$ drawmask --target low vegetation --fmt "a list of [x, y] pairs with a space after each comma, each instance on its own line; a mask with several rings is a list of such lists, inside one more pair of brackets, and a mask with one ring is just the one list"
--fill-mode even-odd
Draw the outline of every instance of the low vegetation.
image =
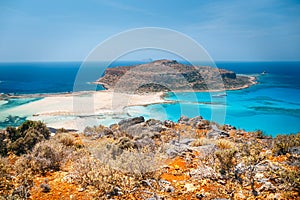
[[[299, 199], [300, 189], [299, 159], [300, 151], [300, 133], [269, 138], [259, 131], [248, 133], [226, 125], [221, 127], [219, 132], [208, 125], [204, 127], [207, 121], [200, 118], [186, 119], [169, 126], [170, 122], [161, 122], [157, 120], [149, 120], [145, 122], [142, 118], [123, 121], [121, 129], [118, 123], [110, 127], [98, 126], [86, 128], [83, 133], [73, 133], [62, 129], [52, 136], [46, 126], [41, 122], [27, 121], [17, 128], [9, 127], [0, 133], [0, 194], [1, 199], [168, 199], [214, 199], [218, 198], [233, 199]], [[213, 131], [214, 139], [208, 136]]]

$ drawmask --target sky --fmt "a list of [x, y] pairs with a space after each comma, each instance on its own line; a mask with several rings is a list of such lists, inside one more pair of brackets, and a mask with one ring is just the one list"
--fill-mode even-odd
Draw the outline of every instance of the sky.
[[[83, 1], [65, 0], [0, 0], [0, 62], [45, 61], [82, 61], [100, 43], [112, 36], [124, 31], [136, 28], [151, 27], [158, 27], [170, 29], [180, 32], [190, 37], [204, 47], [214, 61], [259, 61], [300, 60], [300, 1], [284, 0], [259, 0], [245, 1], [241, 0], [219, 1], [190, 0], [186, 1], [180, 0], [129, 0], [125, 1], [117, 0], [87, 0]], [[159, 53], [146, 55], [141, 53], [127, 59], [143, 60], [150, 57], [155, 59], [160, 57]]]

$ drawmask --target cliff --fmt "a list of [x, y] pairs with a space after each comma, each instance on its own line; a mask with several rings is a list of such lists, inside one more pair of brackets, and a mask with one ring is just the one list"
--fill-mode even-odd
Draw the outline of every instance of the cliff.
[[182, 90], [186, 91], [193, 90], [228, 90], [244, 88], [254, 84], [252, 77], [241, 76], [237, 76], [235, 72], [224, 69], [220, 69], [208, 66], [194, 66], [182, 64], [174, 60], [157, 60], [150, 63], [130, 66], [123, 66], [107, 69], [102, 77], [96, 81], [97, 84], [101, 84], [107, 89], [114, 89], [119, 91], [132, 93], [133, 92], [147, 92], [170, 91], [175, 91]]

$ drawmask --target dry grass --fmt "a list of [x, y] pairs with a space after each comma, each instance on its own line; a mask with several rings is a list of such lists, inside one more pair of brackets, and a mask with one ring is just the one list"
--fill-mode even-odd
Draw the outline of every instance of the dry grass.
[[219, 139], [214, 142], [216, 146], [220, 149], [230, 149], [234, 148], [236, 144], [228, 140], [224, 139]]
[[210, 139], [204, 138], [201, 138], [197, 139], [190, 144], [195, 147], [199, 146], [203, 146], [213, 144], [214, 142]]

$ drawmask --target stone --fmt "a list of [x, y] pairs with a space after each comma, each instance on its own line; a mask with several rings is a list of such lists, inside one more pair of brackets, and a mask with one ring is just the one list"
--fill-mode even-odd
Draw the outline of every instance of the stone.
[[276, 191], [276, 187], [270, 182], [265, 182], [258, 190], [259, 192], [264, 191], [273, 191], [271, 192]]
[[198, 123], [203, 121], [203, 117], [201, 116], [196, 116], [196, 117], [189, 119], [189, 125], [190, 123], [192, 127], [193, 126], [195, 129]]
[[174, 126], [174, 122], [169, 120], [165, 120], [163, 124], [165, 125], [163, 126], [166, 126], [168, 128], [173, 128]]
[[169, 157], [173, 158], [171, 157], [175, 157], [181, 155], [185, 152], [188, 152], [193, 150], [187, 145], [183, 144], [177, 145], [179, 144], [172, 144], [168, 143], [170, 144], [168, 150], [167, 148], [166, 153]]
[[183, 139], [182, 139], [178, 142], [181, 144], [183, 144], [188, 145], [194, 141], [196, 140], [193, 138], [185, 138]]
[[178, 119], [178, 123], [186, 124], [189, 120], [189, 118], [185, 116], [181, 116], [179, 120]]
[[141, 117], [136, 117], [122, 120], [118, 123], [120, 131], [121, 130], [125, 130], [129, 128], [131, 126], [142, 123], [143, 122], [145, 122], [145, 120], [143, 116], [139, 116]]
[[50, 192], [51, 189], [50, 186], [46, 183], [43, 184], [42, 185], [41, 183], [40, 188], [42, 188], [42, 192], [46, 193]]
[[221, 131], [214, 130], [212, 131], [207, 134], [207, 138], [211, 139], [215, 139], [215, 140], [220, 138], [229, 137], [230, 135], [228, 133]]

